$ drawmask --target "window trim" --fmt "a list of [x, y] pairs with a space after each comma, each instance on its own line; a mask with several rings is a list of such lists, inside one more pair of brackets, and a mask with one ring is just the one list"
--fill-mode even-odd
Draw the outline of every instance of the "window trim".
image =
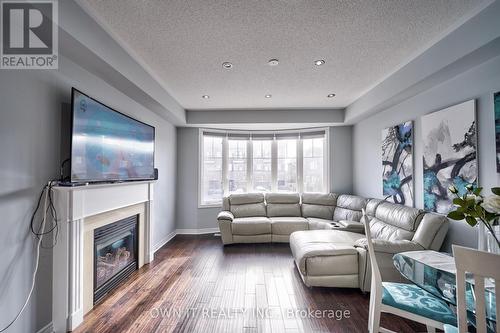
[[[324, 150], [324, 156], [323, 187], [328, 194], [331, 190], [331, 186], [330, 182], [331, 172], [330, 167], [331, 163], [330, 158], [330, 127], [316, 127], [311, 128], [288, 130], [264, 131], [223, 130], [219, 129], [199, 128], [198, 135], [198, 208], [220, 208], [223, 202], [217, 203], [211, 203], [207, 204], [202, 202], [203, 170], [203, 151], [204, 153], [203, 138], [205, 132], [218, 133], [224, 134], [222, 156], [223, 161], [222, 170], [222, 186], [224, 194], [228, 193], [229, 187], [229, 183], [227, 177], [227, 160], [228, 142], [227, 138], [229, 134], [270, 134], [274, 136], [277, 134], [299, 133], [297, 148], [297, 182], [298, 192], [302, 194], [303, 186], [303, 149], [302, 138], [300, 134], [304, 133], [321, 131], [325, 131]], [[253, 175], [253, 152], [252, 139], [247, 140], [247, 188], [251, 189], [253, 185], [252, 175]], [[276, 157], [271, 159], [272, 166], [271, 170], [272, 176], [272, 192], [277, 192], [277, 139], [273, 138], [271, 147], [272, 155]]]

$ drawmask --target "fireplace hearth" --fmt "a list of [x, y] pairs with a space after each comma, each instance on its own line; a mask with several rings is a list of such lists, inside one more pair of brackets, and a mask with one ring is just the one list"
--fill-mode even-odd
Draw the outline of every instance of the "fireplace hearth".
[[139, 216], [135, 215], [101, 227], [94, 230], [94, 294], [93, 301], [95, 305], [102, 300], [105, 296], [115, 288], [134, 271], [138, 268], [138, 228]]

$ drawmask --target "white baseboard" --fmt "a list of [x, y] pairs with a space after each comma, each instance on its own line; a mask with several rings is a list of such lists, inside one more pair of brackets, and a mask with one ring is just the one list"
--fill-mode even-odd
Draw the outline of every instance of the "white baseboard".
[[51, 322], [49, 323], [36, 332], [37, 333], [52, 333], [54, 332], [53, 327], [53, 323]]
[[157, 251], [171, 240], [177, 235], [176, 230], [175, 230], [170, 233], [163, 239], [153, 247], [153, 253], [155, 253]]
[[157, 244], [153, 247], [153, 254], [170, 241], [177, 235], [200, 235], [205, 234], [218, 233], [219, 232], [219, 228], [204, 228], [200, 229], [177, 229], [169, 234]]
[[197, 235], [206, 234], [215, 233], [219, 232], [219, 228], [204, 228], [200, 229], [177, 229], [176, 232], [177, 234], [186, 235]]

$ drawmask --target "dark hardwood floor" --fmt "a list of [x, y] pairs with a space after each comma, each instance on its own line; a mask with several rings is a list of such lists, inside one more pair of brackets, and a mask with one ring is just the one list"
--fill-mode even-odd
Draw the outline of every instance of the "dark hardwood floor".
[[[114, 292], [85, 316], [84, 323], [75, 332], [190, 332], [216, 333], [259, 332], [367, 332], [369, 295], [363, 295], [359, 289], [309, 288], [304, 285], [294, 265], [288, 244], [240, 244], [223, 247], [220, 238], [211, 235], [201, 236], [177, 236], [155, 254], [155, 260], [137, 271]], [[424, 326], [394, 316], [382, 315], [382, 326], [398, 332], [425, 332]]]

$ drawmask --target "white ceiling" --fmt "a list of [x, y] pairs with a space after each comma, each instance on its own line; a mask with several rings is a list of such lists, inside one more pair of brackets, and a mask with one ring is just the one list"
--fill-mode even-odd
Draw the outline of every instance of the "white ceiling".
[[[345, 107], [399, 67], [424, 50], [465, 18], [484, 6], [484, 0], [362, 0], [339, 1], [327, 0], [276, 0], [272, 1], [242, 0], [155, 0], [80, 0], [86, 9], [160, 80], [168, 92], [186, 109], [313, 108]], [[280, 64], [275, 67], [267, 66], [267, 60], [278, 57]], [[232, 70], [224, 70], [221, 65], [225, 60], [235, 64]], [[326, 64], [319, 67], [312, 64], [315, 59], [326, 59]], [[336, 93], [336, 98], [326, 98], [328, 93]], [[210, 95], [210, 99], [201, 99], [204, 94]], [[272, 94], [272, 98], [263, 98], [267, 94]]]

